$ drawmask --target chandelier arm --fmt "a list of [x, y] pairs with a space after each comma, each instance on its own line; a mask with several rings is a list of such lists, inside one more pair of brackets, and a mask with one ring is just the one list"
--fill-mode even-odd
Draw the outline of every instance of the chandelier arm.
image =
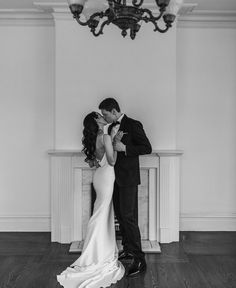
[[85, 22], [83, 22], [80, 20], [80, 16], [75, 16], [74, 14], [74, 17], [79, 24], [83, 26], [87, 26], [89, 24], [89, 20]]
[[103, 29], [105, 25], [109, 25], [111, 22], [109, 19], [107, 20], [102, 23], [98, 32], [95, 32], [95, 29], [92, 30], [93, 35], [97, 37], [98, 36], [102, 34], [103, 34]]
[[157, 24], [153, 26], [157, 27], [153, 30], [156, 31], [160, 31], [158, 32], [163, 33], [167, 32], [170, 26], [166, 26], [166, 28], [164, 29], [159, 28], [159, 27]]
[[94, 18], [98, 17], [102, 18], [104, 17], [104, 13], [102, 12], [97, 12], [92, 15], [90, 17], [86, 22], [82, 22], [80, 19], [80, 16], [74, 15], [74, 17], [79, 24], [83, 26], [89, 26], [89, 25]]
[[157, 22], [153, 19], [152, 18], [142, 17], [141, 21], [142, 20], [144, 20], [147, 24], [147, 22], [151, 22], [154, 26], [155, 27], [154, 31], [159, 31], [160, 33], [164, 33], [168, 31], [168, 30], [171, 26], [172, 25], [167, 25], [166, 23], [166, 28], [162, 29], [158, 26]]
[[148, 9], [145, 8], [141, 10], [145, 13], [146, 12], [150, 17], [151, 18], [144, 17], [145, 19], [142, 20], [146, 21], [144, 20], [147, 19], [149, 22], [152, 18], [153, 21], [158, 21], [163, 15], [165, 11], [165, 10], [160, 11], [160, 14], [156, 17], [153, 16], [152, 12]]
[[105, 16], [104, 12], [97, 12], [93, 14], [92, 14], [89, 19], [88, 21], [94, 20], [94, 18], [99, 17], [99, 18], [103, 18]]
[[139, 1], [137, 0], [132, 0], [132, 5], [135, 7], [139, 7], [143, 4], [144, 0], [140, 0], [138, 4], [137, 2]]

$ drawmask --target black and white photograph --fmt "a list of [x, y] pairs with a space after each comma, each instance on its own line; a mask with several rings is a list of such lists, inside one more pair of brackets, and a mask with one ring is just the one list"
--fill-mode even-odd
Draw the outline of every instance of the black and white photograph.
[[236, 0], [0, 0], [0, 224], [0, 288], [236, 288]]

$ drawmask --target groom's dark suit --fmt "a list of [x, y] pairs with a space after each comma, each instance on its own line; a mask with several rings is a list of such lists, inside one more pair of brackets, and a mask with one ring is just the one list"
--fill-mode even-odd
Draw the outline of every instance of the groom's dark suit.
[[122, 238], [122, 243], [125, 251], [131, 253], [138, 258], [142, 260], [144, 257], [141, 246], [141, 239], [138, 224], [138, 186], [140, 183], [139, 155], [150, 154], [152, 150], [151, 145], [144, 131], [141, 123], [124, 115], [121, 121], [119, 130], [125, 133], [120, 141], [126, 145], [126, 152], [118, 152], [115, 167], [115, 178], [113, 198], [114, 208], [116, 216], [119, 222]]

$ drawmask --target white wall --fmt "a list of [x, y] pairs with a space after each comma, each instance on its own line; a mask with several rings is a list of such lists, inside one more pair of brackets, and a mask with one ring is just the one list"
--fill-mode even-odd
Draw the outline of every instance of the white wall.
[[[235, 63], [236, 53], [236, 29], [226, 28], [189, 28], [184, 28], [180, 26], [177, 30], [177, 48], [176, 44], [176, 30], [174, 29], [163, 35], [153, 33], [150, 26], [143, 26], [135, 41], [120, 38], [119, 31], [112, 30], [107, 28], [105, 34], [99, 38], [95, 38], [83, 27], [74, 22], [63, 17], [57, 17], [56, 22], [56, 58], [57, 70], [56, 83], [56, 149], [78, 149], [81, 137], [82, 124], [81, 120], [88, 111], [96, 109], [100, 100], [107, 96], [116, 96], [125, 112], [143, 121], [146, 130], [154, 149], [172, 149], [179, 148], [185, 150], [181, 167], [182, 172], [181, 187], [181, 230], [236, 230], [236, 198], [235, 194], [236, 182], [234, 175], [236, 171], [236, 154], [234, 149], [236, 140], [235, 117], [236, 68]], [[175, 82], [177, 74], [177, 101]]]
[[0, 129], [1, 133], [0, 150], [0, 230], [49, 230], [50, 208], [49, 179], [49, 160], [46, 151], [53, 147], [53, 102], [54, 90], [53, 85], [54, 77], [53, 73], [54, 53], [54, 30], [52, 26], [41, 26], [33, 25], [29, 26], [23, 21], [15, 26], [13, 20], [10, 25], [0, 25], [0, 36], [1, 40], [0, 51]]
[[[182, 148], [184, 152], [181, 168], [182, 172], [181, 187], [181, 230], [235, 230], [236, 201], [235, 197], [236, 183], [235, 177], [236, 167], [235, 146], [236, 72], [236, 29], [204, 28], [177, 28], [177, 51], [175, 29], [164, 35], [152, 32], [152, 26], [148, 25], [141, 28], [136, 40], [122, 39], [118, 31], [106, 30], [105, 34], [99, 38], [93, 38], [85, 27], [81, 27], [73, 20], [57, 19], [56, 31], [53, 26], [17, 25], [0, 25], [0, 128], [1, 133], [0, 152], [0, 230], [50, 230], [49, 162], [47, 149], [80, 149], [82, 118], [91, 109], [97, 109], [97, 105], [106, 96], [115, 96], [126, 113], [141, 120], [152, 143], [154, 149], [169, 149]], [[56, 50], [55, 74], [56, 84], [56, 100], [54, 104], [54, 54]], [[56, 32], [56, 47], [54, 47], [54, 32]], [[177, 99], [176, 96], [176, 73], [177, 75]], [[177, 57], [177, 69], [175, 62]]]
[[152, 143], [154, 149], [175, 149], [176, 143], [176, 66], [176, 31], [175, 27], [166, 34], [154, 33], [152, 25], [143, 25], [135, 40], [128, 38], [123, 39], [118, 28], [110, 26], [104, 28], [104, 34], [96, 39], [86, 27], [79, 26], [75, 20], [60, 17], [56, 15], [56, 121], [56, 135], [55, 144], [57, 149], [81, 149], [82, 121], [85, 115], [93, 110], [98, 110], [98, 106], [102, 99], [109, 97], [115, 97], [120, 104], [122, 111], [132, 117], [142, 121], [146, 132]]
[[181, 230], [236, 230], [236, 146], [236, 80], [236, 29], [226, 28], [204, 27], [200, 28], [177, 28], [177, 147], [184, 149], [182, 160], [181, 203]]

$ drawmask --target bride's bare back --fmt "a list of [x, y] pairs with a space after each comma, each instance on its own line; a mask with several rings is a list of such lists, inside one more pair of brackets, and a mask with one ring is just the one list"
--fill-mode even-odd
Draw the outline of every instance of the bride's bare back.
[[112, 142], [111, 136], [102, 132], [100, 133], [98, 133], [96, 141], [96, 148], [95, 155], [98, 160], [101, 161], [105, 153], [106, 153], [107, 160], [110, 165], [113, 166], [115, 165], [116, 159], [116, 152], [114, 152]]

